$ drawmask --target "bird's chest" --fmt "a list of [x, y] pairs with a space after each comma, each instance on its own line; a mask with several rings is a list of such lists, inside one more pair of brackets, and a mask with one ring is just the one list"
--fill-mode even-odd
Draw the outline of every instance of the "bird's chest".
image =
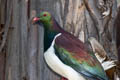
[[60, 60], [59, 59], [55, 54], [54, 48], [52, 47], [51, 47], [44, 53], [44, 57], [46, 62], [51, 69], [57, 73], [58, 73], [63, 76], [65, 77], [64, 72], [64, 67]]

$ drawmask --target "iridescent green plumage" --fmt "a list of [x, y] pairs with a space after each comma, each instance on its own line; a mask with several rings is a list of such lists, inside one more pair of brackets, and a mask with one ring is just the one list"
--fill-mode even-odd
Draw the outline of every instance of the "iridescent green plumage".
[[86, 76], [90, 78], [101, 80], [108, 80], [106, 75], [103, 69], [95, 56], [93, 52], [92, 52], [80, 41], [75, 37], [70, 34], [63, 33], [62, 35], [57, 38], [56, 37], [55, 48], [56, 54], [63, 63], [70, 66], [78, 72], [82, 74], [84, 76]]

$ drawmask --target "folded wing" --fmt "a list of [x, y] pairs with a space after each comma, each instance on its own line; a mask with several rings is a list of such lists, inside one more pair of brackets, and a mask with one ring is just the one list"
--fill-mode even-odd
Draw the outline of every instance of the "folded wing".
[[63, 34], [56, 38], [54, 48], [55, 46], [55, 52], [56, 54], [64, 64], [68, 65], [78, 72], [84, 76], [97, 80], [108, 80], [106, 75], [103, 69], [95, 56], [94, 53], [87, 49], [89, 48], [85, 47], [84, 42], [83, 44], [80, 40], [73, 36], [69, 34], [65, 34], [67, 33]]

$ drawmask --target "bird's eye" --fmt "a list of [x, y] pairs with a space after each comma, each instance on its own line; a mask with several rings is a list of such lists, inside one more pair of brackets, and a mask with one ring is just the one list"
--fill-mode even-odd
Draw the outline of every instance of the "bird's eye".
[[47, 14], [42, 15], [45, 16], [47, 16]]

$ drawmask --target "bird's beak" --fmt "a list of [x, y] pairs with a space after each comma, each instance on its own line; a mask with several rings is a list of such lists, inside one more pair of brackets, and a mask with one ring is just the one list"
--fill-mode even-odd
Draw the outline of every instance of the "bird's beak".
[[35, 17], [34, 17], [32, 21], [33, 24], [37, 23], [40, 19], [41, 18]]

